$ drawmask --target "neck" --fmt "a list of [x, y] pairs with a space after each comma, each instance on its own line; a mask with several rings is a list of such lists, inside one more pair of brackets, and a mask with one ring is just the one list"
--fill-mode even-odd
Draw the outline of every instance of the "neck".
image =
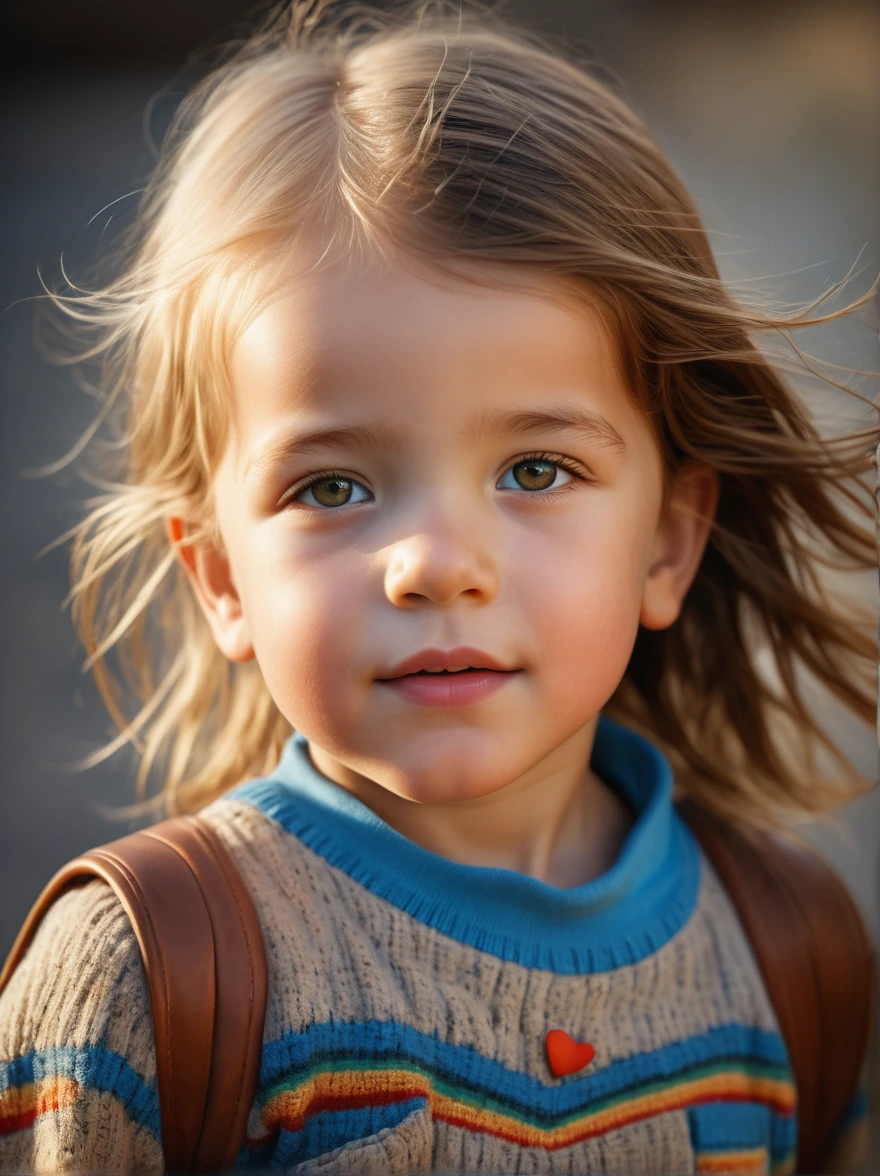
[[597, 718], [593, 719], [526, 773], [488, 795], [463, 801], [420, 803], [404, 798], [342, 765], [321, 749], [309, 744], [309, 755], [317, 770], [352, 793], [393, 829], [424, 849], [461, 864], [509, 869], [563, 889], [578, 887], [605, 873], [614, 864], [635, 817], [628, 805], [589, 768]]

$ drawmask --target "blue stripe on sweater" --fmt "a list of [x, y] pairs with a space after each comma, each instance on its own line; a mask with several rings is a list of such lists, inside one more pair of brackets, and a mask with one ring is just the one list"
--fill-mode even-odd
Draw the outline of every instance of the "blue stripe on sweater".
[[34, 1050], [25, 1055], [0, 1063], [0, 1093], [25, 1085], [61, 1077], [72, 1079], [82, 1088], [110, 1094], [119, 1100], [131, 1121], [160, 1139], [160, 1114], [157, 1088], [137, 1073], [123, 1057], [99, 1044], [80, 1047], [55, 1047], [40, 1051]]
[[772, 1166], [787, 1157], [797, 1146], [797, 1117], [773, 1115], [768, 1107], [753, 1103], [711, 1102], [688, 1108], [687, 1112], [692, 1144], [695, 1152], [702, 1153], [722, 1152], [768, 1146]]
[[857, 1121], [868, 1115], [869, 1111], [869, 1104], [867, 1090], [864, 1086], [860, 1086], [852, 1095], [846, 1105], [836, 1126], [837, 1131], [841, 1134], [847, 1130]]
[[481, 1099], [489, 1091], [493, 1098], [537, 1121], [543, 1116], [551, 1120], [605, 1097], [612, 1096], [653, 1081], [665, 1081], [694, 1068], [718, 1062], [747, 1063], [784, 1071], [782, 1077], [791, 1078], [786, 1049], [778, 1034], [733, 1023], [612, 1063], [600, 1070], [580, 1077], [571, 1076], [558, 1086], [548, 1069], [547, 1082], [513, 1070], [467, 1046], [455, 1046], [401, 1023], [374, 1021], [355, 1023], [335, 1021], [312, 1024], [302, 1034], [290, 1033], [274, 1042], [264, 1044], [259, 1085], [261, 1102], [267, 1098], [275, 1085], [296, 1083], [298, 1074], [319, 1063], [348, 1058], [362, 1066], [365, 1059], [388, 1060], [425, 1069], [436, 1076], [471, 1089]]
[[324, 1155], [349, 1142], [362, 1141], [386, 1128], [396, 1128], [413, 1112], [425, 1108], [425, 1099], [415, 1098], [388, 1105], [323, 1112], [309, 1116], [301, 1130], [296, 1132], [281, 1130], [271, 1149], [270, 1167], [287, 1169], [310, 1158]]
[[772, 1116], [766, 1106], [746, 1103], [714, 1102], [688, 1108], [688, 1116], [694, 1150], [699, 1152], [732, 1150], [759, 1146], [770, 1138]]

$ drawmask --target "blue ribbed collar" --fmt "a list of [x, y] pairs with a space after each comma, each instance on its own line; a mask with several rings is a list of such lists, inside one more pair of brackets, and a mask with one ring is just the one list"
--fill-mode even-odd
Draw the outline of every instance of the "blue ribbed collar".
[[562, 889], [508, 869], [461, 865], [423, 848], [401, 835], [346, 789], [321, 774], [310, 760], [307, 739], [298, 731], [288, 739], [275, 772], [234, 789], [228, 796], [255, 805], [330, 863], [380, 897], [458, 941], [528, 966], [569, 973], [605, 971], [644, 957], [676, 933], [694, 910], [699, 878], [698, 854], [692, 836], [672, 805], [672, 774], [667, 759], [647, 739], [600, 715], [590, 767], [629, 803], [637, 815], [614, 866], [598, 878], [573, 889]]

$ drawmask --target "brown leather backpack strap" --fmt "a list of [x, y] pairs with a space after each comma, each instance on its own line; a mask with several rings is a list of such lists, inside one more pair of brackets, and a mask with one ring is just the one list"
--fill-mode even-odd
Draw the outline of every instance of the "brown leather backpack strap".
[[867, 1053], [874, 1017], [875, 964], [873, 947], [855, 903], [834, 869], [811, 846], [800, 846], [769, 833], [757, 833], [754, 842], [686, 800], [677, 807], [691, 827], [733, 901], [753, 949], [785, 1041], [794, 1074], [798, 1098], [798, 1174], [820, 1173], [838, 1121], [859, 1081]]
[[[200, 885], [213, 929], [216, 1005], [210, 1075], [203, 1124], [191, 1170], [201, 1172], [231, 1168], [241, 1147], [258, 1082], [267, 996], [268, 971], [261, 925], [249, 891], [221, 841], [208, 824], [194, 817], [171, 820], [144, 832], [160, 840], [184, 856]], [[186, 1013], [199, 999], [198, 990], [190, 990]]]
[[164, 1155], [168, 1172], [209, 1171], [231, 1166], [242, 1143], [258, 1077], [267, 986], [267, 969], [261, 930], [250, 894], [221, 842], [207, 824], [194, 817], [174, 818], [86, 853], [63, 867], [50, 881], [31, 910], [0, 976], [0, 992], [23, 956], [49, 906], [64, 890], [99, 876], [113, 888], [129, 916], [141, 950], [151, 998]]

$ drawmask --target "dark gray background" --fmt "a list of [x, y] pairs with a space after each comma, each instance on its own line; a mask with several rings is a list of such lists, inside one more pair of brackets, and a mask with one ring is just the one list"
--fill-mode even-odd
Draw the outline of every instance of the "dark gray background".
[[[95, 749], [114, 733], [81, 663], [68, 613], [59, 610], [68, 588], [66, 546], [36, 560], [37, 552], [75, 522], [91, 489], [69, 468], [53, 478], [25, 479], [21, 470], [61, 458], [93, 416], [94, 401], [78, 388], [69, 370], [48, 365], [33, 342], [38, 267], [51, 285], [60, 279], [60, 258], [75, 279], [105, 252], [133, 200], [100, 209], [142, 185], [153, 160], [143, 132], [144, 108], [182, 69], [187, 54], [247, 10], [233, 0], [154, 0], [150, 5], [88, 0], [72, 5], [53, 0], [7, 10], [2, 125], [2, 336], [2, 674], [0, 817], [0, 959], [29, 907], [51, 872], [76, 853], [129, 830], [96, 812], [94, 805], [131, 802], [136, 759], [126, 751], [86, 774], [67, 774], [62, 766]], [[864, 3], [673, 3], [649, 0], [518, 0], [507, 7], [537, 27], [578, 39], [646, 119], [691, 188], [710, 228], [723, 273], [732, 280], [767, 278], [762, 288], [790, 302], [812, 298], [859, 261], [853, 292], [863, 292], [880, 265], [878, 69], [880, 38], [877, 7]], [[844, 811], [842, 827], [810, 832], [847, 878], [877, 938], [880, 927], [880, 789]], [[803, 339], [803, 347], [829, 361], [875, 370], [880, 366], [873, 335], [852, 325], [837, 325]], [[877, 748], [873, 732], [848, 720], [826, 699], [816, 699], [821, 715], [870, 777], [877, 779]], [[820, 403], [830, 429], [866, 417], [860, 407], [837, 395]], [[156, 103], [153, 124], [160, 133], [178, 91], [174, 87]], [[876, 575], [858, 580], [861, 595], [876, 608]]]

